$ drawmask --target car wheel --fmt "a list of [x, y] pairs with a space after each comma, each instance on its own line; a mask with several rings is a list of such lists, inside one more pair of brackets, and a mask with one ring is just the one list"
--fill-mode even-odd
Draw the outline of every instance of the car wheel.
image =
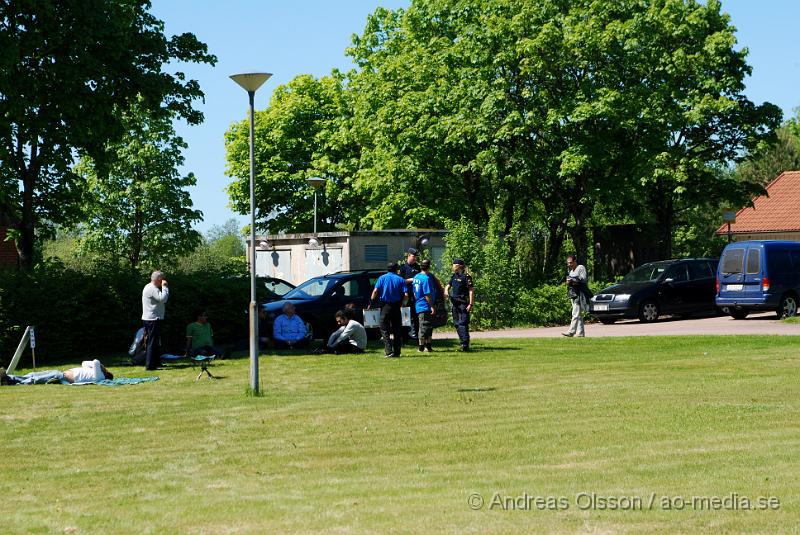
[[616, 320], [617, 319], [611, 318], [599, 318], [599, 320], [602, 324], [609, 325], [614, 324]]
[[797, 314], [798, 306], [797, 298], [793, 295], [784, 295], [781, 299], [777, 312], [778, 318], [786, 318], [794, 316]]
[[654, 300], [648, 300], [643, 303], [640, 308], [639, 313], [639, 320], [644, 323], [653, 322], [658, 319], [660, 313], [658, 305]]
[[748, 310], [737, 309], [733, 308], [734, 309], [730, 309], [730, 314], [734, 319], [741, 320], [745, 319], [748, 316], [749, 312]]

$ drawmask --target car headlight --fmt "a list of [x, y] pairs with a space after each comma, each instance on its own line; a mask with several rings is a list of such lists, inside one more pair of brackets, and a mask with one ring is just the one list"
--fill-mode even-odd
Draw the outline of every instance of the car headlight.
[[630, 299], [631, 295], [629, 294], [616, 294], [614, 298], [615, 303], [616, 302], [626, 302]]

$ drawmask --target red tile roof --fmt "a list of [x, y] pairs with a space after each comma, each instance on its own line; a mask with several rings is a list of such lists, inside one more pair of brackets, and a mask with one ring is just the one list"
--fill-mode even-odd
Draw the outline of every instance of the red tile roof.
[[[753, 207], [746, 207], [738, 211], [736, 215], [736, 221], [731, 226], [731, 233], [777, 232], [800, 231], [800, 171], [786, 171], [781, 174], [766, 187], [767, 194], [753, 198]], [[715, 233], [719, 235], [727, 233], [727, 224], [723, 224]]]

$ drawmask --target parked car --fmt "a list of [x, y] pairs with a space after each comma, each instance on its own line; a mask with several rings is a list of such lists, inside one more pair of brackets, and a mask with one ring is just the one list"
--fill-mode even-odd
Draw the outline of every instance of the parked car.
[[284, 280], [273, 277], [258, 277], [256, 281], [257, 285], [256, 291], [257, 291], [258, 302], [268, 302], [282, 299], [287, 293], [296, 287], [296, 286]]
[[709, 258], [691, 258], [670, 260], [648, 263], [640, 266], [629, 273], [616, 284], [602, 290], [590, 300], [590, 312], [603, 323], [609, 324], [623, 318], [637, 318], [642, 322], [652, 322], [666, 314], [677, 314], [685, 316], [703, 312], [716, 312], [715, 295], [715, 276], [718, 260]]
[[723, 250], [717, 275], [717, 289], [716, 304], [736, 319], [743, 319], [752, 311], [776, 310], [778, 317], [787, 317], [796, 315], [798, 310], [798, 296], [800, 296], [800, 243], [787, 241], [755, 240], [730, 243]]
[[281, 300], [266, 303], [261, 305], [266, 314], [267, 332], [271, 332], [273, 323], [276, 317], [281, 314], [284, 303], [288, 301], [294, 304], [296, 312], [307, 325], [314, 338], [326, 339], [338, 326], [335, 321], [335, 312], [350, 303], [354, 304], [357, 320], [363, 323], [363, 310], [368, 304], [371, 293], [378, 278], [387, 272], [383, 270], [368, 270], [365, 271], [339, 272], [312, 278], [285, 294]]

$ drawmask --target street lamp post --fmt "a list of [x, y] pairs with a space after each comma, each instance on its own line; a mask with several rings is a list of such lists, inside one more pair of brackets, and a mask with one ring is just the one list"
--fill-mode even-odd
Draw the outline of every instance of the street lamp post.
[[314, 236], [310, 239], [309, 244], [316, 246], [320, 245], [316, 235], [317, 233], [317, 190], [324, 185], [326, 181], [324, 178], [316, 177], [310, 177], [305, 181], [314, 188], [314, 209], [313, 232]]
[[249, 97], [249, 149], [250, 171], [249, 187], [250, 199], [250, 255], [249, 262], [250, 266], [251, 292], [249, 308], [249, 322], [250, 338], [249, 342], [250, 362], [250, 390], [255, 394], [259, 393], [258, 339], [258, 318], [256, 308], [256, 276], [255, 272], [256, 256], [255, 227], [255, 202], [254, 181], [255, 171], [254, 148], [254, 96], [258, 88], [271, 77], [272, 73], [244, 73], [230, 76], [230, 78], [246, 91]]

